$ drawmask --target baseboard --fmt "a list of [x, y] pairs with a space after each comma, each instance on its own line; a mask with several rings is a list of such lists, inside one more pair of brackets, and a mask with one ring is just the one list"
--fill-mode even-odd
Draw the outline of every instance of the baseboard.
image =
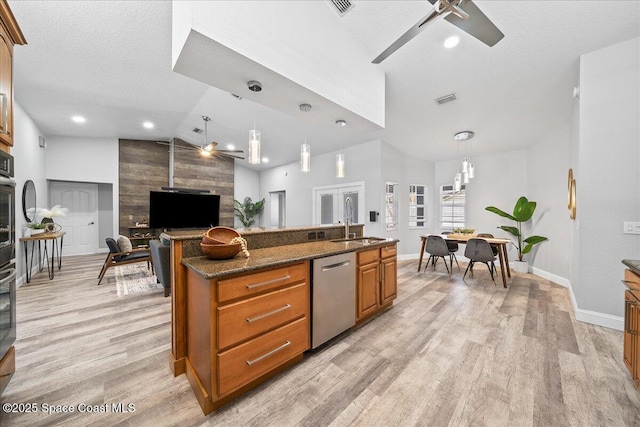
[[412, 260], [418, 260], [420, 255], [419, 253], [417, 254], [412, 254], [398, 255], [397, 258], [399, 261]]
[[[532, 267], [532, 273], [538, 276], [558, 284], [566, 288], [571, 289], [569, 280], [568, 279], [543, 270], [536, 267]], [[570, 292], [572, 297], [572, 303], [574, 303], [574, 307], [576, 306], [574, 297], [572, 292]]]

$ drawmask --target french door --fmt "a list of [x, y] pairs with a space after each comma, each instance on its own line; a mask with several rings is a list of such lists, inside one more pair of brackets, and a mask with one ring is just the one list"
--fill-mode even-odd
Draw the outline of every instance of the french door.
[[314, 195], [313, 202], [313, 225], [319, 225], [344, 223], [348, 212], [344, 209], [349, 198], [352, 208], [351, 217], [349, 218], [351, 223], [363, 223], [364, 201], [364, 182], [358, 182], [336, 186], [317, 187], [313, 188]]

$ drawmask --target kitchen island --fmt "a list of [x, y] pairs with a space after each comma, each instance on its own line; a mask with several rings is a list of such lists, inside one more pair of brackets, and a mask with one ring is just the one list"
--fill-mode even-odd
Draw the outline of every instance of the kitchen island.
[[183, 235], [168, 233], [167, 237], [171, 239], [172, 265], [172, 322], [173, 338], [171, 366], [175, 376], [185, 372], [204, 414], [207, 414], [261, 382], [301, 360], [304, 352], [310, 348], [311, 324], [311, 310], [310, 297], [312, 289], [311, 264], [314, 259], [351, 252], [355, 252], [358, 260], [356, 279], [357, 306], [353, 311], [358, 323], [369, 320], [381, 311], [391, 307], [396, 296], [396, 239], [335, 241], [328, 240], [297, 243], [253, 249], [249, 246], [250, 258], [239, 257], [222, 261], [208, 260], [186, 243], [202, 233], [196, 233], [188, 239]]

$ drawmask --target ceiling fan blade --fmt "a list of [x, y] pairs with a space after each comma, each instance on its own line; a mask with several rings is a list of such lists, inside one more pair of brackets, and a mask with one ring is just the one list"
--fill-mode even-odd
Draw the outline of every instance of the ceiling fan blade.
[[426, 16], [421, 19], [398, 39], [394, 42], [377, 57], [371, 62], [377, 64], [381, 62], [417, 35], [427, 27], [429, 23], [435, 21], [440, 15], [434, 7]]
[[220, 153], [222, 152], [217, 152], [221, 157], [232, 158], [242, 160], [246, 159], [245, 158], [240, 156], [230, 154]]
[[460, 3], [459, 7], [470, 16], [464, 20], [452, 13], [448, 14], [445, 19], [454, 25], [481, 41], [489, 46], [493, 46], [505, 36], [486, 16], [471, 0], [464, 0]]
[[243, 155], [244, 151], [242, 150], [214, 150], [211, 152], [226, 153], [242, 153]]

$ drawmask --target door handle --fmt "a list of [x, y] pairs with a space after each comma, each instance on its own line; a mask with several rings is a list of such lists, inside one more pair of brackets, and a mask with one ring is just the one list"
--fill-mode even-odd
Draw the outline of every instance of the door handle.
[[96, 223], [92, 221], [93, 222], [88, 223], [88, 225], [93, 225]]

